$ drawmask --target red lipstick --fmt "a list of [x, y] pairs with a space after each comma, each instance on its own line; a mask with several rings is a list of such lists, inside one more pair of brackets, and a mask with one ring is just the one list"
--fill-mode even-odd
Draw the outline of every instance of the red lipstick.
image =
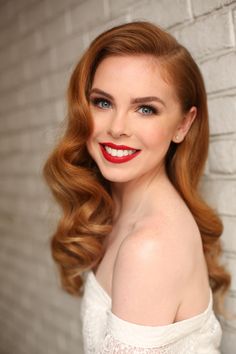
[[[113, 143], [109, 142], [105, 142], [99, 144], [104, 157], [107, 161], [114, 163], [122, 163], [127, 162], [131, 160], [139, 154], [141, 150], [134, 149], [134, 148], [123, 145], [117, 145]], [[120, 156], [113, 156], [106, 151], [105, 146], [109, 147], [113, 149], [120, 150], [131, 150], [135, 151], [131, 154], [124, 156], [118, 157]]]
[[113, 143], [109, 142], [104, 142], [99, 144], [105, 145], [114, 149], [127, 150], [138, 150], [131, 147], [123, 145], [117, 145]]

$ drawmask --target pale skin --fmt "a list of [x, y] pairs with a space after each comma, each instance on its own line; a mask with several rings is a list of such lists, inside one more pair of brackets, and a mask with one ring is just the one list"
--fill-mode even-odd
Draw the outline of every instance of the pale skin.
[[[88, 151], [97, 164], [104, 177], [111, 182], [112, 193], [116, 210], [113, 222], [113, 229], [107, 240], [105, 255], [95, 271], [97, 280], [112, 299], [112, 312], [121, 319], [137, 324], [155, 326], [166, 325], [192, 317], [204, 311], [209, 304], [209, 285], [206, 264], [202, 248], [201, 238], [196, 222], [184, 202], [167, 177], [164, 166], [164, 159], [171, 141], [182, 143], [196, 117], [197, 110], [194, 106], [187, 112], [183, 113], [173, 86], [163, 79], [158, 61], [149, 56], [112, 56], [102, 61], [96, 71], [90, 96], [90, 107], [94, 125], [94, 130], [87, 144]], [[130, 161], [122, 163], [113, 163], [105, 159], [98, 145], [103, 142], [111, 142], [118, 145], [125, 145], [142, 151]], [[149, 96], [158, 98], [144, 103], [131, 103], [133, 99]]]

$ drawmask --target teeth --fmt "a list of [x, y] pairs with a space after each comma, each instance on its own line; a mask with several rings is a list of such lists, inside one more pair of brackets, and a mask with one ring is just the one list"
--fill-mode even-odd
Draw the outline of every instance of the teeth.
[[106, 149], [107, 153], [115, 157], [121, 157], [125, 156], [130, 155], [136, 152], [136, 150], [130, 150], [112, 149], [111, 147], [105, 146], [105, 151]]

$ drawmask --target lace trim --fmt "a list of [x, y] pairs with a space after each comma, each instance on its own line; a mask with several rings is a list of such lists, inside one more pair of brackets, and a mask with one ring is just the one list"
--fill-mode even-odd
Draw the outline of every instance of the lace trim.
[[[99, 352], [99, 354], [116, 354], [114, 353], [123, 354], [134, 354], [138, 353], [145, 354], [173, 354], [180, 353], [178, 350], [178, 345], [166, 345], [162, 347], [156, 348], [145, 348], [141, 347], [133, 346], [123, 343], [116, 339], [110, 334], [107, 334], [102, 345], [102, 347]], [[189, 345], [189, 349], [191, 349], [192, 345], [190, 338], [188, 344]], [[195, 353], [192, 350], [191, 353]]]

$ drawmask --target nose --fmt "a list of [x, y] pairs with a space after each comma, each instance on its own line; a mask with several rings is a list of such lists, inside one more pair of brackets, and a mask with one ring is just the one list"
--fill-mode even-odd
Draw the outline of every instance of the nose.
[[114, 138], [118, 138], [121, 136], [130, 136], [131, 134], [129, 125], [128, 118], [125, 114], [115, 114], [111, 119], [110, 125], [109, 126], [108, 133]]

